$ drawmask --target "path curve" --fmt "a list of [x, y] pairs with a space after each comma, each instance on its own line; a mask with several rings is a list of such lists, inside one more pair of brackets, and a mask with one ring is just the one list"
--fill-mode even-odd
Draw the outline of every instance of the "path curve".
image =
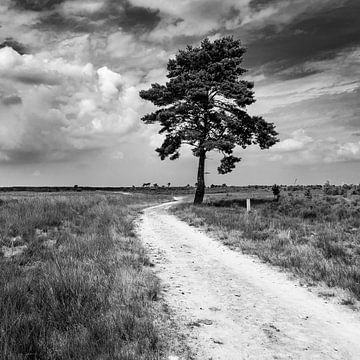
[[325, 359], [360, 360], [360, 316], [347, 308], [328, 303], [287, 278], [285, 273], [279, 272], [251, 257], [231, 250], [170, 214], [167, 209], [176, 202], [172, 202], [145, 209], [138, 223], [138, 234], [148, 249], [150, 257], [155, 264], [155, 270], [163, 283], [165, 300], [174, 313], [175, 319], [197, 359], [229, 360], [256, 359]]

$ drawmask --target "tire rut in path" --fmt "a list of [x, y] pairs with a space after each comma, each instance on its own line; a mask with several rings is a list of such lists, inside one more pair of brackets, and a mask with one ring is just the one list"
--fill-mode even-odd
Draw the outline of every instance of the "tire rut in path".
[[287, 278], [285, 273], [279, 272], [253, 258], [231, 250], [168, 213], [168, 208], [174, 203], [168, 203], [145, 209], [138, 223], [138, 233], [149, 251], [150, 258], [155, 264], [155, 269], [164, 286], [164, 298], [174, 314], [175, 320], [186, 337], [188, 344], [196, 355], [196, 359], [228, 360], [257, 359], [360, 359], [360, 316], [347, 308], [327, 303]]

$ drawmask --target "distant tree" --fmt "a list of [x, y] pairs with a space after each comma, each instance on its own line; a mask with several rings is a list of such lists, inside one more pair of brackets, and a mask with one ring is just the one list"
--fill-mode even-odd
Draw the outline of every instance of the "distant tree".
[[159, 187], [157, 183], [154, 183], [153, 186], [154, 188], [158, 188]]
[[272, 191], [274, 196], [277, 202], [278, 200], [279, 202], [280, 197], [280, 193], [281, 189], [280, 189], [279, 185], [275, 184], [272, 187]]
[[275, 144], [278, 140], [274, 125], [265, 121], [262, 117], [247, 115], [246, 107], [254, 102], [253, 83], [239, 78], [247, 71], [241, 65], [245, 49], [239, 40], [235, 40], [231, 37], [225, 37], [212, 42], [208, 39], [203, 40], [200, 47], [189, 46], [184, 50], [180, 50], [174, 59], [170, 59], [167, 66], [169, 81], [164, 85], [152, 84], [150, 89], [141, 91], [140, 96], [144, 99], [150, 101], [161, 109], [146, 115], [141, 119], [147, 124], [160, 123], [161, 127], [159, 133], [166, 134], [163, 144], [156, 150], [163, 161], [168, 156], [172, 161], [180, 157], [179, 151], [182, 144], [191, 145], [194, 156], [199, 158], [197, 181], [197, 186], [194, 201], [195, 205], [202, 203], [205, 191], [205, 163], [207, 152], [214, 150], [219, 151], [223, 156], [218, 171], [221, 175], [232, 171], [241, 159], [232, 155], [236, 144], [244, 149], [251, 144], [257, 144], [262, 149], [266, 149]]
[[78, 185], [74, 185], [74, 191], [81, 191], [81, 189]]
[[169, 183], [168, 181], [167, 186], [170, 187], [171, 185], [170, 181]]

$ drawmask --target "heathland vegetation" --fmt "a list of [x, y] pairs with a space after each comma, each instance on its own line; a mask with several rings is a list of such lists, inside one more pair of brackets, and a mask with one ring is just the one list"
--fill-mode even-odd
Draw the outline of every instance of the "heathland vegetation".
[[[119, 188], [117, 193], [106, 191], [91, 192], [78, 188], [70, 192], [41, 193], [25, 192], [3, 192], [0, 197], [0, 358], [12, 360], [35, 359], [43, 360], [52, 359], [159, 359], [166, 351], [168, 339], [164, 325], [168, 320], [158, 301], [160, 286], [158, 280], [150, 270], [151, 263], [135, 234], [133, 221], [141, 209], [151, 204], [173, 198], [169, 195], [193, 194], [195, 190], [193, 186], [178, 187], [152, 186], [148, 188]], [[267, 186], [235, 187], [214, 184], [207, 189], [208, 195], [203, 205], [179, 204], [173, 209], [177, 215], [191, 224], [209, 230], [226, 245], [293, 272], [310, 283], [324, 283], [331, 287], [343, 288], [345, 292], [344, 303], [351, 304], [360, 299], [360, 186], [351, 185], [335, 186], [327, 183], [323, 186]], [[246, 213], [246, 198], [251, 198], [252, 210]], [[273, 193], [275, 188], [280, 189], [280, 194]]]
[[[179, 204], [174, 210], [176, 214], [189, 223], [209, 230], [225, 244], [244, 253], [256, 255], [262, 260], [289, 270], [311, 283], [324, 283], [328, 286], [342, 288], [348, 294], [344, 302], [351, 303], [356, 299], [360, 299], [360, 198], [357, 186], [332, 186], [327, 184], [322, 188], [318, 186], [310, 187], [288, 187], [280, 193], [280, 198], [277, 202], [270, 187], [261, 189], [244, 189], [240, 192], [217, 195], [209, 195], [202, 206], [194, 206], [188, 203]], [[245, 198], [252, 198], [252, 210], [247, 214]]]
[[159, 202], [165, 196], [72, 193], [64, 194], [1, 194], [0, 202], [0, 358], [10, 360], [35, 359], [39, 360], [74, 359], [119, 359], [123, 360], [158, 359], [163, 351], [163, 344], [161, 331], [155, 320], [155, 303], [160, 289], [158, 280], [147, 267], [151, 265], [142, 246], [134, 233], [133, 220], [139, 209], [150, 203]]

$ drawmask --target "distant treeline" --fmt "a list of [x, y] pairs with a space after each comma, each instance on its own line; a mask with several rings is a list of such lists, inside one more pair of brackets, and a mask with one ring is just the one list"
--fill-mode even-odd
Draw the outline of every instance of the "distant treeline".
[[191, 187], [182, 186], [177, 187], [153, 186], [145, 187], [141, 186], [121, 187], [103, 187], [81, 186], [76, 185], [74, 186], [43, 186], [39, 187], [25, 186], [0, 187], [0, 192], [72, 192], [77, 191], [79, 192], [84, 191], [93, 192], [97, 191], [110, 192], [134, 192], [138, 191], [145, 192], [159, 190], [167, 191], [188, 190], [192, 190], [195, 188]]
[[[190, 185], [182, 186], [169, 186], [153, 184], [151, 185], [146, 184], [146, 186], [114, 186], [116, 187], [108, 186], [82, 186], [78, 185], [70, 186], [18, 186], [0, 187], [0, 192], [53, 192], [76, 191], [104, 191], [119, 192], [150, 191], [157, 191], [172, 192], [177, 191], [194, 192], [195, 187]], [[272, 185], [259, 185], [233, 186], [224, 184], [220, 185], [212, 184], [207, 187], [210, 191], [222, 192], [223, 191], [235, 191], [258, 190], [267, 190], [271, 191]], [[330, 187], [332, 189], [344, 189], [359, 188], [359, 185], [345, 185], [337, 186], [326, 183], [325, 185], [279, 185], [283, 191], [299, 191], [308, 189], [319, 190]]]
[[43, 186], [39, 187], [21, 186], [14, 186], [12, 187], [0, 187], [0, 192], [55, 192], [78, 191], [129, 191], [129, 188], [125, 187], [100, 187], [78, 186]]
[[[188, 185], [184, 186], [175, 186], [152, 184], [147, 183], [145, 186], [106, 187], [78, 186], [80, 185], [68, 186], [42, 186], [40, 187], [24, 186], [0, 187], [0, 192], [67, 192], [82, 191], [93, 192], [97, 191], [110, 192], [141, 192], [182, 193], [193, 193], [195, 190], [195, 186]], [[323, 190], [326, 195], [341, 195], [349, 191], [355, 194], [360, 194], [360, 185], [347, 184], [341, 185], [332, 185], [327, 182], [323, 185], [279, 185], [282, 191], [294, 191], [317, 190]], [[225, 184], [218, 185], [212, 184], [207, 187], [207, 193], [216, 192], [232, 192], [258, 190], [271, 191], [273, 185], [259, 185], [233, 186]]]

